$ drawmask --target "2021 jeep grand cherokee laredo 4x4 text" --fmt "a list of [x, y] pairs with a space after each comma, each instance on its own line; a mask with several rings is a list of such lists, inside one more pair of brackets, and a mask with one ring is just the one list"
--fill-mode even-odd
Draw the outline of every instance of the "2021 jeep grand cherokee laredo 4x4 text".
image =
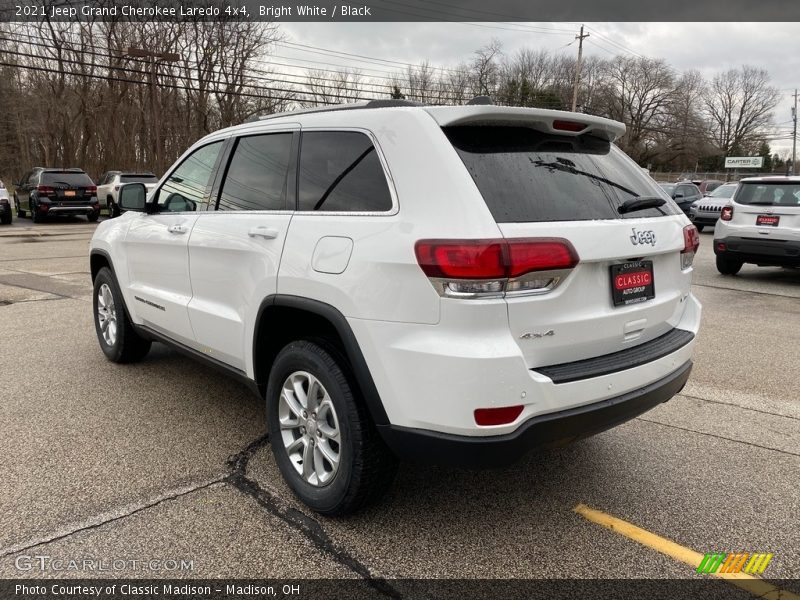
[[277, 464], [294, 492], [315, 510], [329, 514], [349, 512], [380, 496], [392, 480], [397, 458], [473, 466], [510, 463], [531, 447], [577, 439], [628, 420], [677, 394], [688, 378], [701, 307], [689, 290], [693, 257], [699, 243], [696, 229], [658, 186], [612, 143], [625, 127], [607, 119], [556, 111], [482, 106], [446, 107], [398, 106], [383, 102], [274, 116], [213, 133], [189, 148], [149, 197], [140, 183], [121, 188], [122, 218], [100, 224], [91, 245], [95, 322], [101, 348], [112, 361], [141, 360], [153, 340], [164, 341], [237, 375], [265, 397], [268, 429]]

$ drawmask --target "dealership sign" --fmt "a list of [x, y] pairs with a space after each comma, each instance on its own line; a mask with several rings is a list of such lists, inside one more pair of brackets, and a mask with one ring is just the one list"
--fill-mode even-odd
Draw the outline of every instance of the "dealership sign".
[[763, 166], [764, 156], [758, 156], [754, 157], [725, 157], [725, 168], [759, 168]]

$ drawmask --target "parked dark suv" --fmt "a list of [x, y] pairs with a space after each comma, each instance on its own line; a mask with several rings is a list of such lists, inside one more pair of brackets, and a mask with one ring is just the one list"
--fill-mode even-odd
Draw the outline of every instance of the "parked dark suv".
[[686, 215], [690, 216], [690, 208], [693, 202], [703, 198], [703, 194], [697, 186], [690, 182], [683, 181], [675, 183], [662, 183], [658, 185], [668, 193]]
[[20, 182], [18, 182], [14, 194], [14, 200], [18, 217], [30, 216], [36, 223], [41, 222], [49, 215], [85, 215], [89, 221], [97, 221], [100, 211], [96, 193], [97, 189], [93, 181], [83, 170], [76, 168], [63, 169], [36, 167], [24, 175]]

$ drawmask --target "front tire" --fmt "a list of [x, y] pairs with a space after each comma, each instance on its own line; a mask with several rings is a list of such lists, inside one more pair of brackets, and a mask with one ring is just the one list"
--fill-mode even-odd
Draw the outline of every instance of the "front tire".
[[390, 487], [397, 469], [397, 460], [385, 445], [354, 385], [346, 359], [337, 351], [323, 342], [317, 343], [303, 340], [292, 342], [283, 348], [273, 363], [267, 389], [267, 421], [273, 454], [283, 477], [300, 500], [322, 515], [342, 515], [354, 512], [380, 499]]
[[120, 363], [127, 363], [140, 361], [145, 357], [151, 346], [151, 341], [143, 338], [136, 333], [127, 315], [121, 293], [111, 270], [107, 267], [102, 267], [94, 280], [93, 297], [94, 320], [97, 335], [101, 348], [110, 361]]
[[739, 272], [743, 265], [744, 262], [728, 258], [722, 255], [717, 255], [716, 260], [716, 266], [718, 271], [723, 275], [735, 275]]
[[6, 225], [10, 225], [12, 222], [12, 214], [9, 205], [9, 209], [8, 211], [3, 213], [0, 217], [0, 224]]

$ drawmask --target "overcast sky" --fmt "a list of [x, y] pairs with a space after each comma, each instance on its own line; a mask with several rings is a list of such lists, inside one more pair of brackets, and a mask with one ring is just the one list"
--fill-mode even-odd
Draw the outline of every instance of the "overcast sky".
[[[781, 90], [781, 101], [775, 112], [775, 122], [787, 133], [791, 124], [792, 90], [800, 85], [800, 32], [797, 23], [586, 23], [590, 36], [584, 46], [585, 53], [605, 57], [627, 53], [619, 45], [631, 52], [656, 58], [663, 58], [678, 70], [697, 69], [708, 78], [719, 71], [747, 64], [765, 68], [771, 74], [773, 85]], [[469, 59], [474, 50], [496, 37], [502, 42], [504, 52], [511, 54], [523, 46], [575, 54], [578, 48], [574, 38], [581, 23], [338, 23], [282, 23], [281, 28], [291, 42], [393, 61], [416, 64], [426, 59], [433, 65], [447, 67]], [[381, 75], [367, 70], [392, 71], [403, 67], [387, 63], [370, 63], [363, 60], [323, 55], [282, 46], [279, 53], [302, 59], [349, 65], [363, 69], [365, 75]], [[773, 142], [773, 148], [792, 146], [790, 142]]]

